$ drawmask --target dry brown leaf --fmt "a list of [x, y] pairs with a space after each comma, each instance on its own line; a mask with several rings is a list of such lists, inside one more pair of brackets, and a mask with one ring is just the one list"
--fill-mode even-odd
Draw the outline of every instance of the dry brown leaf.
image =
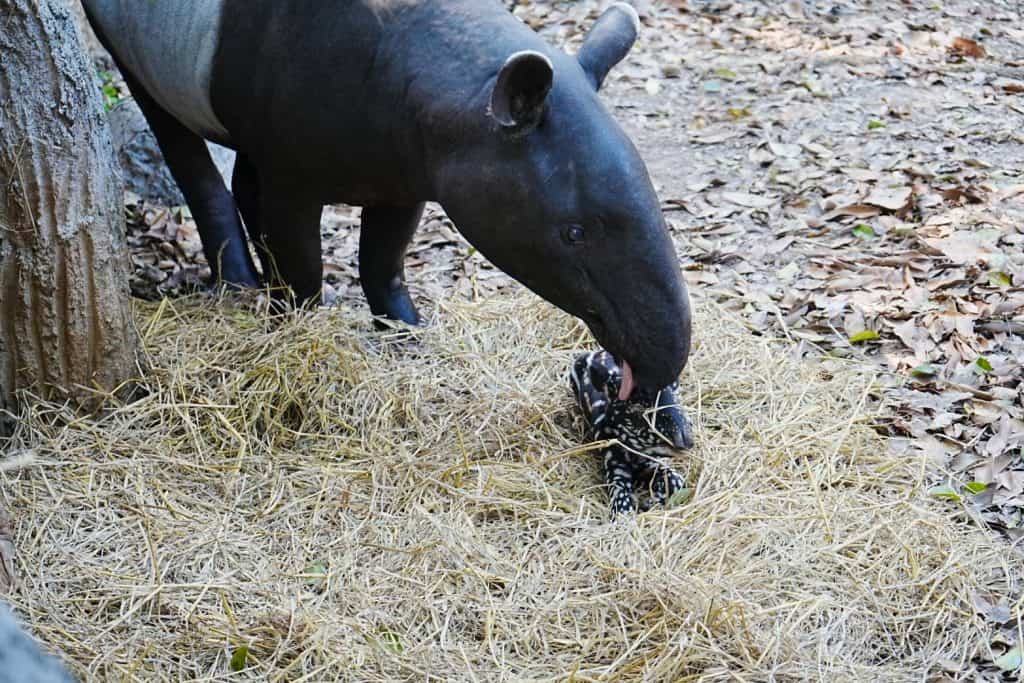
[[878, 172], [870, 169], [849, 167], [842, 169], [845, 174], [852, 179], [861, 182], [875, 182], [879, 180], [882, 175]]
[[723, 200], [741, 206], [748, 208], [762, 209], [777, 205], [779, 199], [762, 195], [738, 192], [723, 192], [721, 196]]
[[980, 44], [973, 40], [962, 37], [956, 37], [948, 48], [949, 52], [967, 57], [976, 58], [984, 58], [986, 55], [986, 51]]
[[878, 215], [881, 213], [880, 209], [876, 206], [860, 203], [856, 203], [839, 207], [824, 214], [819, 219], [823, 221], [830, 221], [842, 217], [870, 218]]
[[1024, 184], [1017, 184], [1005, 188], [999, 192], [998, 199], [1003, 200], [1013, 198], [1024, 193]]
[[[987, 235], [965, 230], [955, 230], [948, 237], [940, 238], [927, 238], [923, 240], [926, 244], [940, 252], [951, 261], [961, 264], [987, 262], [989, 258], [1000, 252], [996, 246], [996, 241]], [[941, 278], [935, 278], [928, 283], [929, 289]], [[966, 278], [956, 277], [956, 283], [964, 282]]]
[[911, 199], [913, 191], [911, 187], [907, 186], [884, 188], [876, 188], [862, 201], [866, 204], [879, 207], [894, 212], [901, 211], [907, 207]]
[[996, 86], [1001, 88], [1005, 92], [1009, 94], [1017, 94], [1024, 93], [1024, 81], [1006, 79], [1004, 80], [997, 81]]
[[983, 202], [984, 193], [976, 188], [970, 187], [960, 187], [942, 190], [941, 195], [945, 201], [952, 203], [959, 204], [969, 203], [976, 204]]
[[785, 158], [796, 158], [800, 156], [802, 151], [800, 145], [796, 144], [788, 144], [772, 142], [769, 142], [769, 149], [775, 156]]

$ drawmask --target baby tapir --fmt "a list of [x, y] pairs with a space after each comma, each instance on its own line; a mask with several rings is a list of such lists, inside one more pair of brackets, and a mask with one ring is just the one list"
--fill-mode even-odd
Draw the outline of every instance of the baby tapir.
[[[632, 48], [640, 25], [635, 9], [615, 3], [595, 23], [575, 57], [554, 48], [492, 0], [82, 0], [92, 26], [115, 59], [153, 131], [194, 216], [213, 275], [223, 282], [254, 286], [262, 282], [248, 253], [245, 231], [256, 246], [264, 275], [300, 303], [318, 299], [322, 275], [319, 221], [324, 204], [342, 202], [363, 207], [359, 259], [360, 280], [373, 314], [416, 324], [418, 316], [404, 282], [403, 256], [427, 200], [439, 201], [460, 231], [494, 264], [550, 302], [585, 321], [599, 342], [622, 363], [624, 397], [637, 386], [658, 390], [677, 379], [690, 349], [690, 306], [655, 193], [638, 153], [596, 95], [609, 70]], [[238, 150], [230, 194], [208, 156], [203, 138]]]
[[622, 372], [608, 351], [600, 350], [576, 355], [570, 375], [570, 382], [577, 402], [590, 429], [590, 437], [596, 441], [611, 440], [616, 441], [602, 449], [601, 453], [613, 515], [637, 510], [636, 494], [645, 494], [653, 502], [663, 505], [677, 492], [685, 486], [684, 480], [669, 464], [668, 459], [677, 452], [693, 445], [691, 425], [677, 404], [675, 383], [655, 393], [641, 389], [625, 400], [619, 398], [622, 380]]

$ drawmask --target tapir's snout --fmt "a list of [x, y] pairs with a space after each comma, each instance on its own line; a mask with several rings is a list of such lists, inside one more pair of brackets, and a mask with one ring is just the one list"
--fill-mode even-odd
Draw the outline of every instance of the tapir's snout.
[[623, 369], [625, 398], [637, 388], [647, 392], [656, 392], [677, 381], [688, 359], [691, 341], [691, 314], [689, 297], [682, 280], [672, 244], [658, 215], [658, 223], [640, 236], [609, 247], [591, 281], [589, 309], [596, 315], [584, 318], [598, 342], [612, 353]]

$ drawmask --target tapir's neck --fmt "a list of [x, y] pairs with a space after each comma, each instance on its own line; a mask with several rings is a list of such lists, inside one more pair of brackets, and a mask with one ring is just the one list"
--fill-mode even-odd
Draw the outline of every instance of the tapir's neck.
[[301, 169], [296, 182], [328, 201], [362, 204], [414, 202], [439, 199], [437, 175], [448, 157], [479, 144], [491, 125], [486, 110], [493, 81], [508, 55], [526, 48], [556, 54], [541, 38], [506, 11], [499, 0], [366, 0], [350, 3], [288, 3], [217, 0], [223, 3], [220, 41], [212, 75], [212, 106], [230, 134], [232, 143], [266, 166]]
[[534, 32], [513, 16], [496, 0], [408, 0], [403, 10], [384, 16], [383, 53], [390, 55], [389, 68], [379, 77], [389, 80], [406, 79], [401, 101], [394, 104], [409, 117], [402, 129], [416, 138], [426, 174], [423, 180], [429, 199], [439, 199], [438, 176], [450, 158], [476, 150], [495, 135], [495, 124], [488, 114], [490, 94], [499, 70], [511, 54], [525, 49], [557, 54]]

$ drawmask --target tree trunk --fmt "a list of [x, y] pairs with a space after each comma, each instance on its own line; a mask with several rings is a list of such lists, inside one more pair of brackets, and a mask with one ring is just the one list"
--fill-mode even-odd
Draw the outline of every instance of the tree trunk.
[[92, 404], [97, 390], [109, 392], [140, 372], [139, 339], [131, 316], [123, 199], [115, 167], [115, 157], [93, 70], [81, 48], [74, 22], [63, 0], [0, 0], [0, 403], [11, 407], [15, 392], [28, 389], [44, 397], [66, 396]]

